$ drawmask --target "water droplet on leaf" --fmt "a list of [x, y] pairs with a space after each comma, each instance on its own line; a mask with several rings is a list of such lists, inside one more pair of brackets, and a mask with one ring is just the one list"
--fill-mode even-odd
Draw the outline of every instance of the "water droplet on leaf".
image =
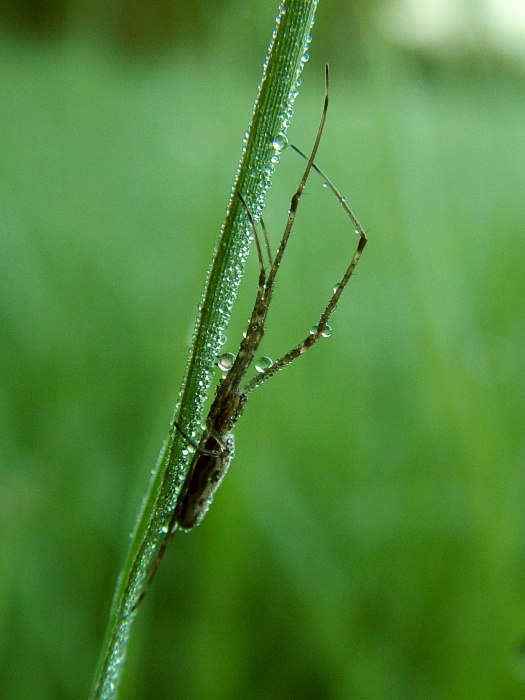
[[287, 147], [288, 143], [288, 139], [284, 133], [279, 133], [273, 141], [272, 144], [273, 147], [276, 152], [281, 152]]

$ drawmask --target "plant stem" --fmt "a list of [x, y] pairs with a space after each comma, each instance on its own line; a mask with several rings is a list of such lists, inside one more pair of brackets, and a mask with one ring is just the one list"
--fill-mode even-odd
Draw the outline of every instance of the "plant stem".
[[[286, 133], [298, 87], [298, 80], [307, 57], [306, 53], [318, 0], [283, 0], [279, 10], [248, 132], [245, 139], [243, 153], [213, 260], [209, 270], [196, 324], [185, 377], [183, 381], [175, 417], [186, 433], [192, 435], [201, 423], [203, 408], [213, 377], [214, 365], [228, 321], [247, 257], [251, 233], [245, 222], [238, 193], [242, 194], [255, 218], [261, 215], [274, 170], [279, 158], [279, 142]], [[116, 586], [107, 630], [91, 695], [94, 699], [115, 697], [119, 686], [131, 625], [136, 614], [135, 605], [155, 558], [166, 521], [174, 507], [188, 467], [187, 443], [173, 425], [163, 446], [134, 530], [130, 547]]]

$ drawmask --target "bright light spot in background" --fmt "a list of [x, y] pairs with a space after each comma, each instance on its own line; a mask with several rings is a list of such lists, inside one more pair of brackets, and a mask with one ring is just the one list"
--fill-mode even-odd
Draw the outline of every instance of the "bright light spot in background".
[[515, 59], [525, 60], [525, 0], [480, 0], [475, 3], [465, 0], [391, 0], [384, 4], [379, 16], [380, 29], [394, 41], [422, 50], [447, 53], [455, 53], [470, 49], [488, 49]]
[[524, 0], [493, 0], [485, 2], [484, 15], [486, 21], [491, 28], [492, 38], [496, 47], [503, 53], [513, 56], [518, 56], [525, 59], [525, 4]]

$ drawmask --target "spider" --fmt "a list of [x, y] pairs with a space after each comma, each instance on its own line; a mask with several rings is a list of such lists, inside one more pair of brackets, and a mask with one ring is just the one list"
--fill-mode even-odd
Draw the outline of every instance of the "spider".
[[[208, 414], [200, 441], [196, 443], [174, 420], [174, 426], [195, 450], [188, 472], [178, 497], [155, 561], [146, 584], [134, 607], [138, 606], [145, 596], [168, 546], [177, 529], [190, 530], [201, 522], [234, 456], [234, 440], [232, 429], [242, 413], [249, 393], [308, 350], [322, 337], [330, 333], [328, 322], [359, 260], [367, 241], [365, 233], [342, 197], [326, 176], [314, 163], [326, 119], [329, 97], [329, 70], [326, 64], [324, 105], [315, 141], [309, 157], [297, 148], [292, 146], [307, 162], [302, 178], [296, 191], [292, 197], [286, 225], [274, 259], [271, 253], [266, 227], [260, 220], [269, 267], [266, 271], [261, 242], [253, 216], [243, 196], [239, 195], [255, 240], [259, 264], [259, 277], [256, 298], [247, 330], [240, 344], [237, 354], [219, 384]], [[322, 177], [325, 184], [333, 193], [350, 219], [359, 238], [357, 247], [343, 276], [334, 291], [319, 319], [306, 338], [275, 362], [244, 384], [243, 379], [252, 364], [264, 334], [266, 319], [274, 288], [276, 278], [291, 232], [300, 200], [308, 178], [312, 169]]]

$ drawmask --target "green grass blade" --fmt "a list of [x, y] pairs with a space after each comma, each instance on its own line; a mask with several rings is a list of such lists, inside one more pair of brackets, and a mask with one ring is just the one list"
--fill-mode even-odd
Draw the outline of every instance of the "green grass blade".
[[[221, 344], [221, 338], [228, 323], [248, 252], [250, 237], [237, 195], [240, 191], [256, 217], [261, 213], [279, 154], [273, 144], [286, 133], [298, 87], [298, 80], [305, 62], [310, 33], [318, 0], [284, 0], [279, 9], [251, 121], [244, 144], [243, 153], [215, 254], [209, 270], [196, 324], [186, 372], [176, 413], [179, 422], [189, 434], [193, 433], [202, 420], [203, 407], [212, 381], [215, 358]], [[133, 609], [155, 557], [166, 519], [174, 505], [187, 468], [186, 446], [177, 431], [172, 429], [162, 449], [136, 524], [128, 554], [117, 584], [106, 634], [92, 692], [92, 698], [111, 698], [116, 695], [121, 677], [131, 626], [136, 613]]]

